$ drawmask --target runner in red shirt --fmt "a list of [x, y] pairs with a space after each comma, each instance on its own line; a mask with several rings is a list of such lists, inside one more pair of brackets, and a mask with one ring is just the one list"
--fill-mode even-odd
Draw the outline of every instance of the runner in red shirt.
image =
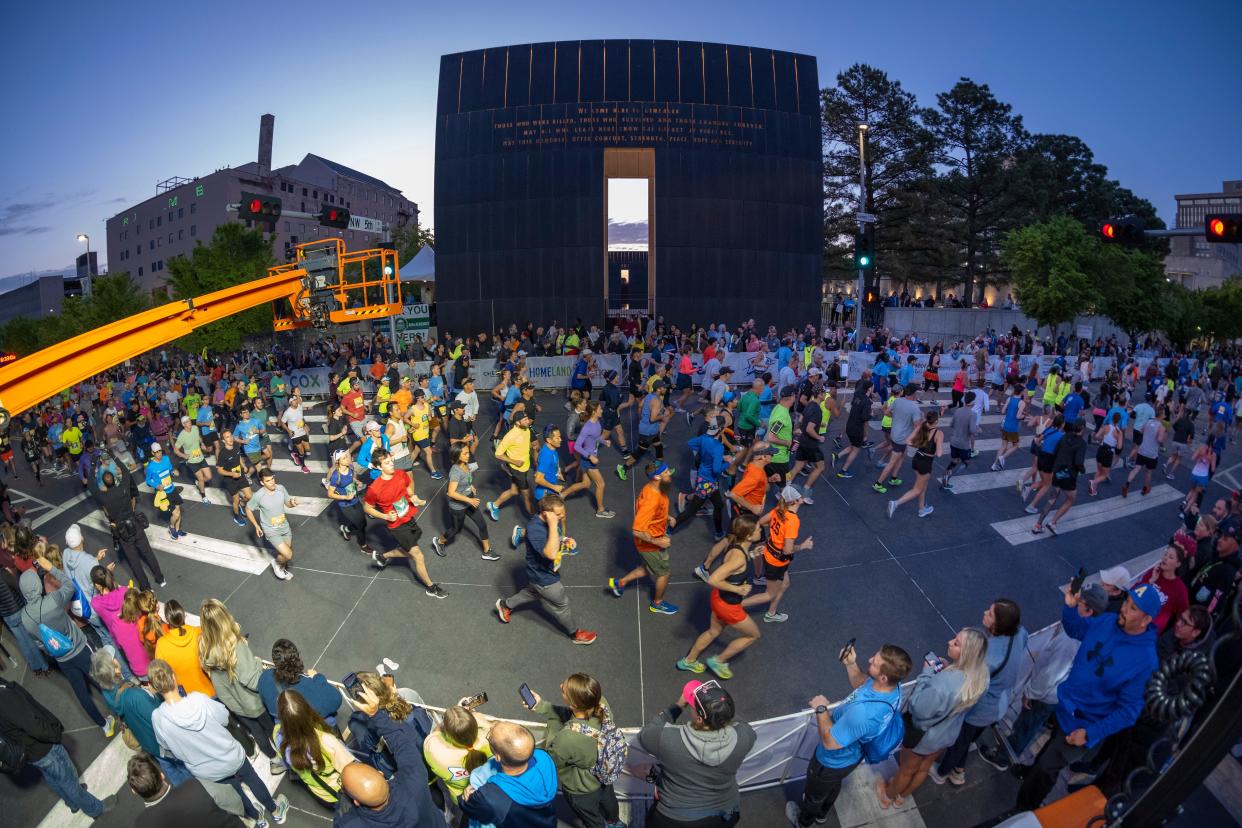
[[349, 450], [352, 454], [360, 447], [363, 438], [363, 426], [366, 415], [365, 402], [361, 390], [361, 381], [356, 377], [351, 380], [350, 390], [342, 397], [337, 416], [344, 416], [355, 439]]
[[372, 455], [372, 463], [379, 467], [381, 474], [367, 488], [363, 504], [364, 511], [373, 518], [383, 521], [397, 546], [385, 552], [372, 551], [373, 562], [382, 569], [387, 566], [392, 558], [408, 558], [418, 578], [425, 587], [427, 595], [437, 598], [447, 598], [448, 592], [432, 581], [426, 569], [424, 556], [418, 544], [422, 531], [415, 521], [418, 507], [426, 503], [415, 496], [413, 479], [404, 471], [396, 468], [388, 451], [379, 448]]

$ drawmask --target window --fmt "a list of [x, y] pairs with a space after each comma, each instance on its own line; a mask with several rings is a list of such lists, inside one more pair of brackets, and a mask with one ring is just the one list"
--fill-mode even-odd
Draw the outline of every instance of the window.
[[155, 220], [150, 218], [149, 223], [149, 229], [154, 229], [155, 225]]
[[179, 241], [184, 239], [184, 229], [179, 229], [177, 232], [177, 238]]
[[158, 247], [162, 247], [163, 239], [161, 236], [160, 238], [156, 240], [156, 246]]
[[156, 241], [155, 239], [151, 239], [150, 241], [149, 239], [149, 250], [154, 250]]
[[180, 219], [184, 217], [184, 208], [178, 208], [177, 214], [177, 218]]
[[301, 202], [300, 212], [306, 213], [306, 205], [305, 200]]
[[138, 271], [138, 275], [141, 277], [143, 274], [143, 268], [139, 265]]
[[302, 190], [302, 196], [305, 197], [309, 194], [308, 193], [307, 188], [303, 187]]
[[174, 220], [174, 213], [170, 210], [168, 214], [168, 219], [170, 223]]
[[196, 210], [196, 203], [191, 203], [190, 207], [190, 211], [191, 215], [195, 214]]
[[174, 239], [174, 234], [170, 232], [169, 235], [168, 239], [170, 243], [172, 243]]
[[190, 230], [190, 236], [192, 237], [196, 236], [196, 225], [191, 225]]
[[135, 253], [139, 255], [141, 254], [141, 245], [138, 245], [135, 249]]
[[162, 216], [157, 216], [156, 221], [156, 225], [157, 227], [162, 226]]
[[350, 202], [348, 201], [347, 200], [346, 205], [346, 206], [348, 210], [351, 206]]
[[320, 198], [319, 197], [317, 189], [316, 190], [312, 190], [312, 198], [316, 199]]

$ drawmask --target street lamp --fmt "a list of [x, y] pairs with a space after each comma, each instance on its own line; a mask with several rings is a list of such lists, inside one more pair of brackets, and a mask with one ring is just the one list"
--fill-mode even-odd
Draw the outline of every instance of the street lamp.
[[80, 233], [76, 237], [77, 242], [85, 242], [86, 246], [86, 276], [85, 285], [83, 289], [83, 295], [90, 295], [91, 271], [89, 253], [90, 255], [90, 240], [89, 235]]
[[[860, 157], [859, 178], [860, 190], [858, 212], [860, 216], [858, 227], [860, 234], [864, 229], [861, 214], [866, 213], [867, 199], [865, 184], [865, 138], [870, 125], [866, 123], [858, 123], [858, 141]], [[855, 350], [861, 347], [863, 320], [863, 304], [865, 271], [860, 267], [857, 274], [858, 288], [855, 312], [856, 317]]]

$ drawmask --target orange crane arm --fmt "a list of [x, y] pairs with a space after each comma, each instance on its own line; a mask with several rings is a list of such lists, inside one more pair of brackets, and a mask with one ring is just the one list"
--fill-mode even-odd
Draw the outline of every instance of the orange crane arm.
[[306, 272], [298, 267], [191, 299], [175, 301], [117, 321], [61, 342], [0, 368], [0, 426], [7, 426], [8, 416], [19, 414], [42, 401], [111, 367], [188, 334], [199, 327], [254, 307], [282, 299], [293, 300], [302, 289]]

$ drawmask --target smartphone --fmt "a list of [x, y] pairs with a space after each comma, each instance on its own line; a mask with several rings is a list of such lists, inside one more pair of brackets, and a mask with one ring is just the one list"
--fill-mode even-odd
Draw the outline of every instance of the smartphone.
[[1084, 567], [1080, 567], [1071, 581], [1069, 587], [1069, 594], [1077, 594], [1079, 593], [1088, 574]]
[[532, 709], [537, 703], [535, 698], [527, 683], [523, 683], [519, 689], [519, 694], [523, 703], [528, 709]]
[[942, 671], [946, 665], [934, 651], [929, 651], [925, 654], [924, 659], [925, 663], [932, 668], [935, 673]]
[[843, 662], [846, 655], [854, 646], [856, 641], [856, 637], [852, 637], [840, 651], [838, 657], [839, 661]]
[[488, 701], [488, 694], [484, 691], [462, 700], [461, 706], [469, 710], [473, 710], [480, 706]]
[[358, 699], [360, 694], [361, 684], [357, 677], [356, 673], [351, 672], [344, 677], [342, 684], [350, 698]]

